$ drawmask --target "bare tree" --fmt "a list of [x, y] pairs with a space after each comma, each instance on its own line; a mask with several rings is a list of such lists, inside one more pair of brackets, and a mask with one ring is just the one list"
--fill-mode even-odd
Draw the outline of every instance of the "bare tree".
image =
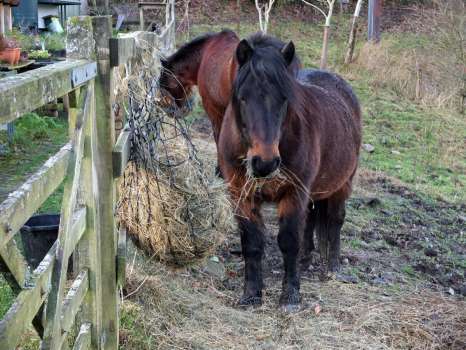
[[[331, 20], [333, 15], [334, 7], [336, 0], [317, 0], [316, 2], [320, 3], [320, 6], [317, 5], [305, 0], [302, 0], [305, 4], [311, 6], [323, 15], [325, 19], [324, 29], [323, 42], [321, 56], [320, 68], [324, 70], [327, 66], [328, 50], [328, 44], [330, 32]], [[322, 8], [325, 5], [327, 12]]]
[[259, 16], [259, 21], [260, 29], [265, 35], [267, 32], [270, 15], [270, 13], [275, 2], [275, 0], [269, 0], [264, 4], [260, 4], [260, 0], [255, 0], [256, 9], [257, 9]]
[[182, 18], [179, 23], [177, 30], [179, 32], [183, 32], [183, 30], [186, 34], [186, 38], [189, 39], [190, 33], [190, 19], [189, 14], [190, 4], [191, 0], [183, 0], [184, 9], [184, 13]]
[[358, 0], [355, 9], [353, 16], [350, 34], [347, 46], [347, 51], [345, 57], [345, 64], [350, 64], [353, 58], [354, 49], [356, 41], [356, 36], [358, 27], [358, 23], [357, 23], [364, 0]]

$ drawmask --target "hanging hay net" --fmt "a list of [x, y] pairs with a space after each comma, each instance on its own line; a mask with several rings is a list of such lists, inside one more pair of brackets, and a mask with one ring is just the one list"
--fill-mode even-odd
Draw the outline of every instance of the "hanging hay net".
[[192, 264], [213, 253], [223, 239], [226, 232], [233, 229], [232, 209], [226, 191], [225, 184], [214, 175], [212, 160], [199, 154], [190, 137], [185, 119], [173, 115], [161, 106], [162, 97], [157, 83], [160, 72], [160, 61], [154, 46], [143, 40], [135, 40], [142, 56], [131, 68], [131, 73], [120, 79], [119, 92], [127, 95], [129, 101], [130, 117], [128, 122], [132, 137], [131, 158], [119, 187], [120, 197], [117, 213], [120, 223], [125, 225], [129, 234], [137, 246], [166, 264], [180, 266]]

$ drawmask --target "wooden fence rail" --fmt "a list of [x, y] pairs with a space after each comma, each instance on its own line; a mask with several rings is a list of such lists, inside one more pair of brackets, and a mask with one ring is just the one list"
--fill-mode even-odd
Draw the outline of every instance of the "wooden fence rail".
[[[113, 211], [115, 200], [112, 155], [114, 144], [113, 116], [110, 108], [112, 91], [109, 85], [111, 74], [108, 45], [111, 34], [110, 17], [80, 17], [71, 19], [68, 26], [67, 61], [1, 80], [0, 85], [0, 123], [9, 122], [60, 97], [67, 96], [70, 102], [69, 117], [70, 142], [51, 158], [16, 191], [12, 193], [0, 206], [0, 261], [3, 265], [4, 273], [17, 295], [16, 299], [0, 323], [0, 349], [15, 349], [26, 331], [33, 324], [42, 336], [41, 349], [63, 349], [74, 343], [74, 349], [118, 349], [118, 292], [116, 286], [117, 256], [116, 244], [118, 240]], [[59, 229], [58, 239], [36, 269], [32, 271], [18, 246], [16, 236], [19, 230], [64, 180], [64, 192]], [[73, 275], [70, 279], [67, 271], [69, 258], [72, 254], [75, 262]], [[75, 339], [70, 339], [74, 329], [78, 330]]]
[[[116, 103], [114, 73], [122, 70], [131, 73], [131, 62], [141, 56], [140, 42], [145, 41], [149, 46], [166, 47], [166, 52], [174, 47], [173, 41], [167, 49], [166, 43], [174, 35], [174, 20], [169, 22], [170, 27], [160, 37], [153, 33], [139, 32], [112, 39], [111, 17], [107, 16], [90, 17], [85, 16], [70, 18], [67, 29], [67, 60], [62, 62], [22, 74], [2, 79], [0, 83], [0, 124], [12, 121], [58, 98], [65, 97], [68, 104], [69, 141], [32, 176], [0, 205], [0, 269], [17, 296], [14, 302], [0, 323], [0, 350], [15, 349], [26, 331], [33, 326], [41, 337], [41, 349], [113, 349], [118, 349], [119, 307], [118, 286], [124, 284], [126, 245], [126, 232], [124, 227], [116, 227], [114, 212], [117, 194], [115, 182], [123, 173], [130, 154], [130, 131], [124, 128], [116, 141], [114, 107]], [[64, 188], [58, 238], [40, 264], [33, 271], [18, 245], [17, 232], [63, 182]], [[73, 258], [73, 274], [68, 273], [69, 257]], [[175, 16], [173, 11], [166, 16]], [[126, 101], [117, 101], [124, 105]]]

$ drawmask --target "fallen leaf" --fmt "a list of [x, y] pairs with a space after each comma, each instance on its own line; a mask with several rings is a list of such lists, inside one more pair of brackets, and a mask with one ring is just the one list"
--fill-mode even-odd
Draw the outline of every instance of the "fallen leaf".
[[316, 315], [319, 315], [321, 311], [321, 307], [319, 303], [317, 303], [314, 308], [314, 311]]

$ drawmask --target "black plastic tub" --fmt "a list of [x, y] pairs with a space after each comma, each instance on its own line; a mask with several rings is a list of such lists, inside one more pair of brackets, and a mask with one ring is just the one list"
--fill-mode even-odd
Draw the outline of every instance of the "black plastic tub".
[[38, 266], [57, 239], [60, 220], [60, 214], [39, 214], [41, 215], [36, 215], [30, 218], [20, 230], [25, 256], [27, 261], [34, 269]]

